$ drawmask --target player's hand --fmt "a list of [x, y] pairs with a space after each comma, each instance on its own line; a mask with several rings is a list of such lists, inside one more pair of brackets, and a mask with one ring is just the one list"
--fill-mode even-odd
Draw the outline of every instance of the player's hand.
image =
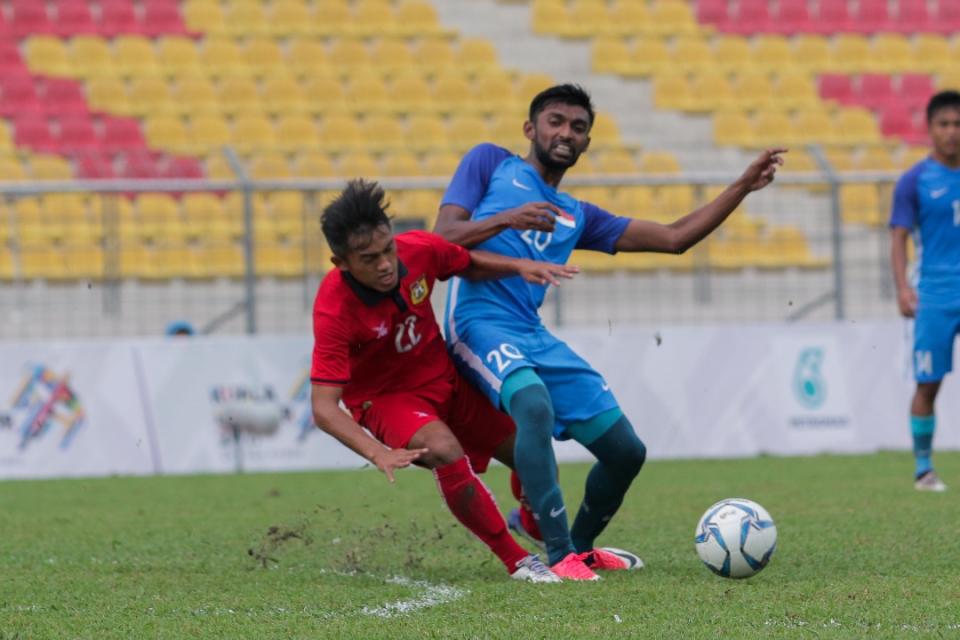
[[551, 284], [556, 285], [560, 284], [560, 278], [567, 279], [571, 279], [580, 271], [579, 267], [570, 265], [561, 265], [553, 263], [532, 260], [522, 259], [518, 272], [525, 281], [541, 285]]
[[918, 301], [917, 292], [911, 287], [905, 287], [897, 291], [897, 296], [899, 311], [904, 317], [911, 318], [915, 317]]
[[371, 461], [379, 470], [383, 472], [391, 483], [395, 483], [394, 470], [407, 467], [415, 461], [422, 455], [430, 451], [426, 448], [418, 449], [386, 449], [374, 455]]
[[508, 227], [514, 229], [522, 231], [527, 230], [534, 230], [548, 232], [553, 232], [555, 225], [555, 217], [562, 214], [562, 209], [548, 202], [531, 202], [516, 208], [506, 210], [498, 214]]
[[758, 158], [748, 167], [739, 180], [741, 183], [746, 185], [749, 191], [755, 191], [763, 188], [770, 184], [774, 179], [778, 167], [783, 165], [784, 161], [781, 155], [789, 151], [785, 148], [772, 148], [762, 152]]

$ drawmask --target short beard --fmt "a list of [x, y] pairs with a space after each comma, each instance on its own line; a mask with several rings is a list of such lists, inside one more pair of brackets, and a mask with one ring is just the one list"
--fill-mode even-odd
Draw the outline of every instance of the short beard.
[[540, 164], [549, 170], [565, 170], [570, 168], [575, 165], [580, 155], [575, 152], [572, 158], [569, 162], [565, 162], [554, 160], [550, 155], [549, 150], [542, 147], [538, 144], [534, 142], [534, 152]]

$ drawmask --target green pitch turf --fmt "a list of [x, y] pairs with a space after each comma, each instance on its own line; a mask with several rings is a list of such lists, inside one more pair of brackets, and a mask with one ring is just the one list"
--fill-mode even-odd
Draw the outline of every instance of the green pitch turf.
[[[649, 566], [641, 572], [605, 574], [603, 582], [532, 585], [512, 582], [492, 555], [455, 523], [442, 504], [431, 475], [423, 470], [404, 471], [392, 487], [376, 470], [292, 474], [10, 482], [0, 484], [0, 640], [36, 638], [551, 638], [877, 638], [960, 637], [960, 454], [937, 454], [938, 469], [952, 489], [944, 494], [917, 494], [912, 488], [910, 455], [649, 462], [601, 542], [637, 551]], [[779, 545], [769, 567], [754, 578], [737, 582], [716, 577], [700, 564], [693, 547], [694, 527], [703, 510], [719, 498], [748, 496], [768, 508], [779, 527]], [[572, 512], [579, 500], [587, 465], [562, 465], [562, 483]], [[513, 505], [504, 468], [495, 468], [486, 477], [504, 509]]]

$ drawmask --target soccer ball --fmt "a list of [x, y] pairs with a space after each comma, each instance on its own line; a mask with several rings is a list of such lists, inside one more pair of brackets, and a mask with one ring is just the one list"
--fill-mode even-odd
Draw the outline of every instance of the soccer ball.
[[745, 578], [755, 575], [767, 565], [776, 547], [777, 533], [776, 527], [769, 513], [760, 505], [750, 500], [739, 498], [731, 498], [720, 501], [708, 508], [699, 521], [695, 534], [695, 547], [700, 558], [709, 569], [718, 575], [730, 578]]

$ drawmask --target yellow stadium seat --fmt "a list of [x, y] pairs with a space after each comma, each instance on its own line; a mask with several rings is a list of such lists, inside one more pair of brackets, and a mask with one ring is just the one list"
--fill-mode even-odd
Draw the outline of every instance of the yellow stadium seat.
[[263, 112], [263, 106], [260, 101], [260, 95], [256, 84], [251, 78], [237, 77], [230, 77], [222, 80], [217, 90], [218, 101], [223, 112], [229, 115], [256, 114]]
[[352, 76], [346, 91], [346, 100], [351, 111], [363, 114], [381, 114], [390, 110], [390, 96], [385, 83], [379, 74], [356, 74]]
[[821, 104], [813, 78], [805, 72], [787, 71], [777, 75], [774, 104], [778, 107], [794, 110], [815, 108]]
[[753, 46], [754, 58], [754, 67], [777, 72], [781, 72], [797, 65], [789, 40], [783, 36], [775, 35], [762, 35], [754, 38]]
[[304, 267], [302, 258], [299, 254], [300, 246], [291, 247], [280, 243], [271, 243], [258, 246], [257, 251], [254, 256], [256, 273], [261, 276], [292, 277], [302, 275]]
[[61, 280], [68, 279], [69, 272], [62, 250], [39, 247], [32, 247], [28, 249], [23, 249], [19, 252], [20, 268], [21, 277], [25, 279], [40, 279]]
[[152, 76], [137, 76], [130, 82], [129, 95], [130, 107], [132, 114], [139, 116], [154, 115], [172, 113], [176, 111], [172, 102], [171, 93], [166, 81], [162, 77]]
[[326, 150], [335, 152], [361, 148], [365, 142], [364, 130], [354, 117], [342, 115], [332, 115], [323, 118], [320, 128], [320, 146]]
[[435, 74], [441, 71], [453, 68], [455, 61], [455, 52], [448, 40], [437, 38], [423, 39], [416, 48], [414, 54], [418, 67], [427, 73]]
[[160, 76], [160, 68], [157, 62], [157, 57], [152, 41], [142, 36], [118, 36], [114, 42], [113, 47], [113, 65], [120, 75], [127, 77]]
[[267, 113], [292, 115], [305, 113], [307, 109], [304, 93], [299, 83], [293, 78], [282, 75], [278, 75], [264, 79], [261, 97], [262, 104]]
[[165, 36], [158, 40], [157, 63], [162, 74], [167, 77], [181, 79], [187, 76], [200, 74], [202, 69], [200, 62], [200, 57], [194, 41], [184, 36]]
[[361, 40], [348, 39], [343, 38], [336, 41], [329, 52], [328, 58], [330, 63], [335, 67], [343, 71], [352, 70], [358, 67], [371, 67], [373, 64], [366, 46]]
[[752, 110], [767, 106], [773, 98], [774, 92], [769, 75], [765, 72], [752, 71], [739, 74], [736, 78], [733, 89], [738, 108]]
[[37, 225], [42, 224], [45, 220], [38, 199], [34, 197], [22, 197], [14, 200], [13, 209], [18, 225]]
[[158, 115], [147, 119], [145, 125], [145, 137], [148, 145], [154, 149], [162, 149], [179, 152], [189, 149], [189, 138], [186, 129], [178, 117]]
[[841, 148], [825, 148], [824, 154], [828, 163], [834, 171], [844, 172], [854, 170], [853, 154], [849, 150]]
[[793, 143], [792, 137], [794, 129], [791, 119], [786, 111], [775, 110], [773, 111], [760, 111], [755, 116], [753, 130], [753, 146], [770, 147]]
[[936, 34], [916, 34], [913, 43], [913, 50], [914, 70], [919, 72], [936, 73], [952, 64], [953, 57], [949, 41], [945, 36]]
[[733, 73], [742, 71], [753, 66], [754, 57], [750, 42], [744, 37], [733, 35], [725, 35], [716, 41], [713, 50], [713, 61], [723, 73]]
[[634, 75], [647, 76], [669, 70], [672, 63], [671, 53], [663, 40], [657, 38], [645, 37], [636, 42], [631, 53], [631, 60], [628, 75]]
[[73, 76], [74, 72], [72, 62], [62, 39], [50, 36], [32, 36], [24, 42], [24, 51], [25, 61], [30, 69], [34, 73], [56, 76]]
[[315, 10], [314, 25], [316, 30], [320, 35], [327, 36], [340, 36], [349, 32], [349, 29], [354, 17], [347, 4], [343, 2], [322, 2], [317, 4]]
[[648, 33], [651, 29], [652, 19], [645, 4], [634, 0], [617, 0], [609, 10], [609, 17], [608, 32], [614, 35], [628, 36], [640, 33]]
[[226, 32], [226, 24], [223, 13], [218, 2], [214, 0], [190, 0], [183, 5], [182, 10], [185, 24], [189, 30], [209, 34], [218, 34]]
[[597, 73], [605, 73], [624, 74], [629, 73], [631, 60], [631, 53], [626, 41], [618, 37], [600, 37], [593, 40], [591, 58], [593, 71]]
[[894, 171], [898, 169], [898, 163], [896, 162], [888, 149], [881, 147], [868, 147], [863, 150], [859, 158], [855, 163], [856, 169], [862, 171]]
[[371, 60], [380, 72], [385, 72], [389, 74], [394, 74], [404, 70], [414, 69], [416, 65], [414, 54], [410, 46], [404, 40], [384, 38], [374, 45], [370, 55]]
[[651, 32], [663, 35], [691, 35], [697, 33], [699, 28], [690, 6], [685, 3], [680, 3], [663, 0], [657, 0], [653, 5], [650, 12], [651, 18], [648, 28]]
[[458, 68], [467, 73], [473, 73], [484, 70], [499, 68], [499, 63], [497, 53], [493, 43], [489, 40], [477, 38], [462, 38], [459, 43], [459, 47], [455, 55], [455, 63]]
[[383, 165], [382, 173], [386, 176], [397, 177], [410, 177], [424, 175], [420, 163], [415, 154], [408, 152], [396, 152], [386, 156]]
[[241, 115], [234, 121], [231, 142], [240, 153], [250, 153], [267, 148], [272, 148], [276, 144], [273, 127], [267, 118], [255, 115]]
[[659, 109], [688, 111], [695, 109], [695, 103], [693, 91], [685, 75], [676, 73], [655, 76], [653, 83], [653, 90], [654, 106]]
[[802, 34], [795, 37], [793, 49], [796, 65], [805, 70], [818, 73], [827, 71], [831, 68], [832, 54], [830, 41], [824, 36], [808, 34]]
[[564, 32], [569, 24], [566, 3], [561, 0], [534, 0], [531, 6], [531, 26], [534, 33], [545, 35], [557, 35]]
[[621, 139], [619, 128], [614, 120], [607, 113], [597, 113], [593, 124], [591, 128], [590, 133], [593, 148], [598, 150], [605, 147], [615, 147], [621, 145]]
[[451, 151], [437, 151], [429, 154], [426, 159], [424, 169], [424, 174], [431, 176], [440, 176], [447, 177], [452, 175], [455, 171], [461, 160], [461, 155]]
[[347, 111], [348, 107], [344, 90], [339, 80], [334, 77], [321, 75], [312, 77], [302, 86], [306, 103], [307, 110], [316, 115], [341, 114]]
[[394, 76], [388, 89], [388, 106], [391, 112], [412, 114], [432, 111], [430, 88], [423, 76], [415, 71], [406, 71]]
[[[10, 135], [10, 131], [6, 124], [7, 123], [0, 123], [0, 159], [12, 152], [14, 148], [13, 140]], [[0, 172], [0, 176], [5, 176], [4, 172]]]
[[567, 13], [567, 22], [564, 29], [559, 35], [575, 38], [590, 37], [606, 34], [610, 23], [609, 11], [605, 0], [573, 0]]
[[270, 35], [278, 37], [305, 36], [317, 33], [316, 25], [313, 13], [308, 3], [303, 0], [277, 0], [271, 4], [270, 16], [267, 25]]
[[489, 133], [490, 137], [489, 141], [516, 152], [525, 149], [529, 144], [523, 133], [522, 124], [523, 120], [515, 117], [512, 115], [499, 117], [489, 126]]
[[96, 78], [88, 81], [86, 88], [88, 102], [91, 108], [98, 111], [107, 112], [119, 115], [132, 115], [132, 105], [130, 104], [125, 83], [118, 78]]
[[244, 275], [244, 255], [241, 247], [234, 244], [226, 244], [209, 247], [205, 249], [202, 262], [204, 269], [203, 275], [210, 277], [235, 278]]
[[955, 90], [960, 86], [960, 69], [955, 68], [944, 70], [940, 70], [937, 75], [937, 79], [936, 85], [939, 90], [946, 90], [950, 89]]
[[688, 185], [666, 185], [655, 188], [655, 212], [658, 217], [664, 220], [671, 220], [679, 218], [692, 211], [696, 205], [694, 190]]
[[226, 121], [219, 117], [211, 115], [201, 115], [191, 119], [189, 126], [189, 137], [188, 148], [195, 154], [217, 150], [229, 144], [231, 140], [231, 131]]
[[930, 149], [927, 147], [907, 147], [902, 153], [897, 168], [903, 170], [909, 169], [919, 162], [927, 158], [930, 154]]
[[455, 150], [465, 151], [480, 143], [489, 139], [488, 124], [483, 117], [471, 115], [454, 115], [450, 120], [448, 132], [451, 145]]
[[40, 199], [41, 214], [49, 221], [67, 222], [74, 227], [86, 222], [88, 215], [88, 204], [84, 195], [75, 193], [61, 193], [57, 194], [44, 194]]
[[854, 145], [879, 143], [881, 138], [877, 122], [872, 113], [862, 108], [852, 107], [839, 110], [834, 120], [835, 125], [836, 141], [839, 144]]
[[649, 174], [672, 174], [679, 173], [681, 170], [679, 163], [674, 155], [668, 152], [647, 151], [642, 154], [639, 168], [641, 172]]
[[392, 3], [385, 0], [356, 0], [354, 7], [354, 19], [350, 26], [350, 32], [356, 36], [365, 37], [393, 35], [394, 31], [395, 18]]
[[281, 150], [290, 151], [311, 147], [319, 143], [318, 130], [310, 116], [292, 114], [280, 117], [276, 127], [276, 144]]
[[72, 39], [70, 49], [70, 57], [77, 75], [83, 79], [110, 77], [115, 75], [111, 51], [106, 41], [98, 37], [92, 36], [78, 36]]
[[514, 80], [507, 72], [489, 73], [479, 74], [473, 84], [474, 110], [481, 113], [495, 114], [506, 109], [512, 111], [520, 99], [514, 93]]
[[204, 77], [187, 77], [179, 79], [173, 90], [173, 105], [178, 113], [192, 117], [200, 115], [212, 115], [221, 113], [220, 103], [214, 86]]
[[912, 43], [907, 37], [901, 34], [884, 33], [874, 36], [871, 46], [871, 52], [866, 69], [878, 73], [887, 73], [894, 74], [916, 70], [918, 61], [914, 57], [914, 52]]
[[268, 77], [281, 72], [285, 67], [285, 58], [279, 46], [275, 41], [265, 38], [255, 38], [247, 40], [243, 48], [242, 55], [246, 65], [256, 77]]
[[884, 223], [884, 212], [880, 203], [879, 192], [875, 184], [842, 184], [840, 188], [840, 206], [844, 223], [879, 225]]
[[652, 216], [655, 208], [654, 197], [654, 191], [652, 187], [641, 185], [630, 185], [615, 188], [613, 193], [614, 203], [614, 209], [622, 215], [637, 218], [646, 218]]
[[320, 41], [307, 39], [295, 39], [287, 47], [286, 65], [293, 74], [301, 78], [307, 79], [320, 75], [331, 75], [332, 68], [327, 59], [326, 49]]
[[400, 123], [394, 116], [374, 115], [366, 118], [363, 127], [366, 139], [366, 148], [378, 152], [399, 150], [405, 146], [405, 135], [404, 130]]
[[336, 170], [336, 174], [341, 177], [348, 178], [355, 178], [359, 177], [368, 178], [373, 178], [380, 177], [380, 169], [374, 157], [369, 154], [361, 152], [351, 152], [340, 158], [337, 164]]
[[317, 152], [306, 151], [299, 154], [294, 164], [294, 176], [302, 178], [318, 178], [327, 177], [335, 175], [333, 164], [328, 155]]
[[222, 200], [213, 193], [187, 193], [183, 195], [181, 203], [182, 211], [184, 218], [188, 221], [203, 222], [210, 219], [225, 216], [225, 211]]
[[753, 128], [750, 118], [743, 111], [723, 111], [715, 114], [713, 121], [714, 137], [715, 143], [719, 145], [745, 146], [752, 143], [753, 135]]
[[162, 193], [147, 193], [141, 195], [137, 198], [135, 203], [137, 214], [142, 222], [169, 222], [180, 218], [178, 202], [170, 195]]
[[830, 145], [836, 143], [836, 134], [833, 119], [829, 112], [822, 109], [799, 110], [795, 117], [793, 130], [801, 143], [810, 143]]
[[395, 31], [397, 35], [412, 37], [413, 36], [448, 36], [453, 35], [455, 31], [443, 28], [440, 23], [435, 7], [425, 0], [404, 0], [396, 10], [395, 25]]
[[834, 37], [833, 53], [829, 70], [834, 72], [849, 73], [861, 73], [867, 69], [871, 55], [869, 40], [864, 36], [852, 34], [842, 34]]
[[228, 76], [247, 76], [252, 75], [252, 70], [248, 68], [237, 44], [231, 40], [206, 38], [200, 53], [200, 58], [207, 77], [222, 78]]
[[692, 99], [690, 109], [694, 111], [719, 111], [730, 110], [736, 106], [736, 99], [731, 85], [726, 76], [718, 73], [708, 72], [695, 77], [691, 83]]
[[272, 152], [258, 152], [252, 158], [250, 164], [250, 173], [253, 178], [258, 179], [282, 179], [291, 177], [292, 173], [286, 158], [283, 154]]
[[673, 72], [695, 72], [706, 71], [715, 69], [715, 63], [713, 57], [713, 52], [707, 40], [692, 36], [676, 38], [671, 55], [673, 63]]
[[638, 172], [639, 168], [633, 156], [629, 151], [622, 150], [609, 150], [599, 154], [599, 159], [594, 159], [594, 165], [598, 173], [611, 174], [633, 174]]
[[266, 13], [259, 3], [232, 4], [225, 15], [225, 32], [235, 37], [245, 37], [265, 35], [269, 33], [269, 21]]
[[789, 157], [779, 171], [786, 173], [820, 173], [819, 165], [808, 151], [802, 148], [790, 148]]
[[33, 155], [30, 159], [30, 173], [33, 178], [37, 180], [69, 180], [73, 178], [73, 172], [70, 162], [58, 156], [46, 155]]
[[524, 110], [526, 113], [526, 105], [540, 92], [556, 84], [554, 78], [548, 74], [542, 73], [527, 73], [519, 77], [516, 84], [515, 93], [520, 101], [524, 103]]
[[453, 72], [441, 75], [435, 79], [433, 89], [433, 101], [437, 110], [443, 113], [454, 113], [469, 110], [473, 101], [473, 91], [472, 86], [461, 73]]
[[446, 128], [441, 118], [425, 115], [412, 115], [408, 122], [405, 133], [405, 146], [416, 152], [439, 149], [447, 149], [450, 145]]

